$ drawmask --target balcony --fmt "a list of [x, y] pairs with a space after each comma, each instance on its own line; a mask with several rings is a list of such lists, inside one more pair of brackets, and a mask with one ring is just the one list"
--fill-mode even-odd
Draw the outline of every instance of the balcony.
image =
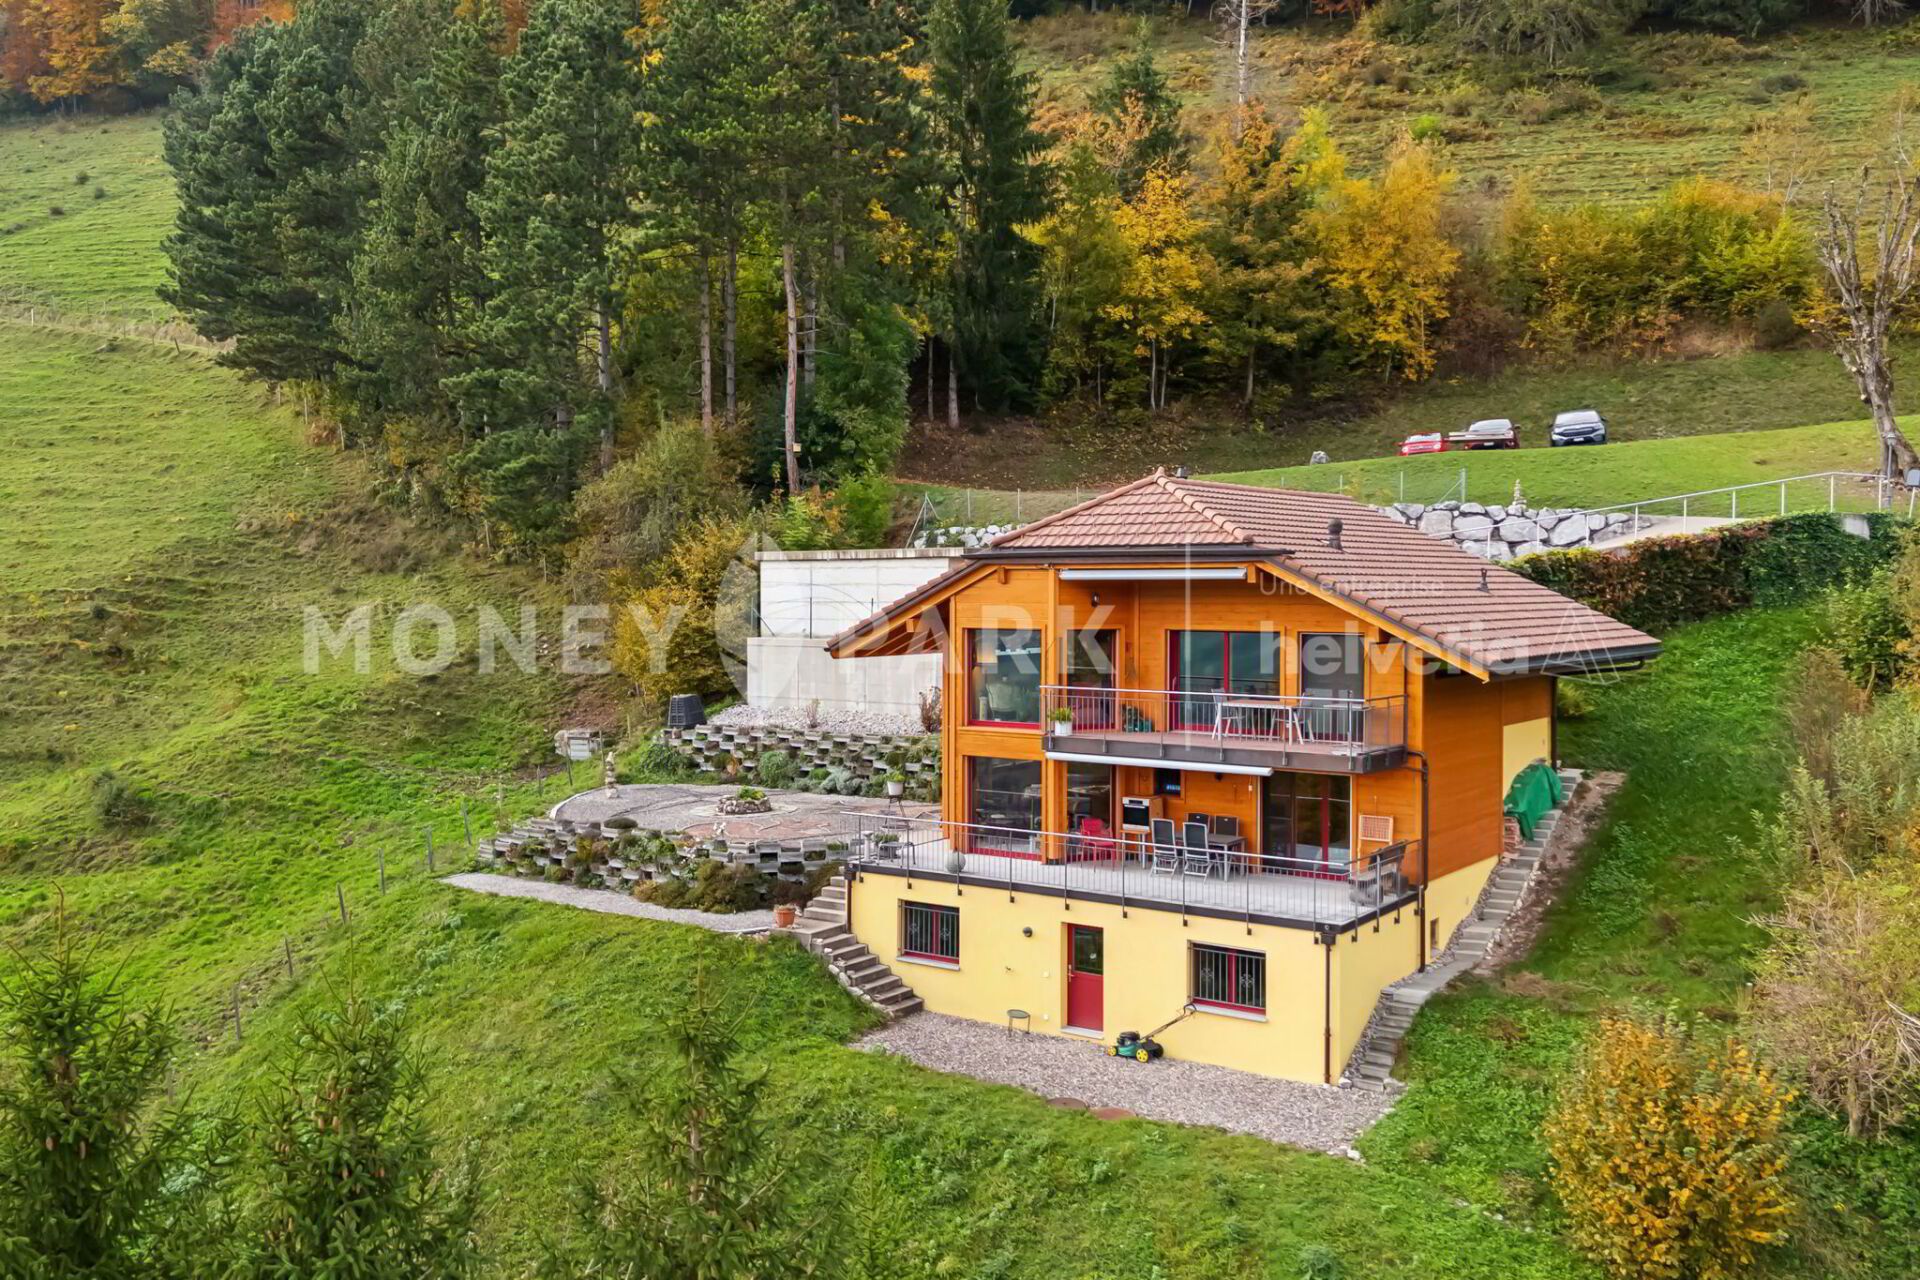
[[842, 835], [850, 864], [861, 874], [903, 876], [1187, 914], [1310, 928], [1351, 926], [1412, 902], [1424, 873], [1420, 842], [1408, 841], [1375, 850], [1348, 866], [1218, 848], [1159, 847], [1109, 836], [1071, 835], [945, 821], [850, 813], [843, 816]]
[[1177, 691], [1050, 685], [1041, 687], [1043, 724], [1050, 752], [1115, 762], [1181, 768], [1217, 768], [1361, 774], [1400, 767], [1406, 760], [1406, 702], [1401, 696], [1368, 699], [1240, 693], [1225, 690]]

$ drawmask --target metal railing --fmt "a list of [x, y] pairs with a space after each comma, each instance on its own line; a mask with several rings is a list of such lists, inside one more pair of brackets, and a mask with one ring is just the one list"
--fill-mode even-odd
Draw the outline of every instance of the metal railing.
[[1072, 685], [1047, 685], [1041, 687], [1042, 724], [1049, 734], [1077, 736], [1152, 736], [1193, 745], [1293, 749], [1322, 747], [1344, 755], [1406, 746], [1406, 706], [1404, 697], [1355, 698], [1320, 696], [1290, 696], [1216, 689], [1145, 690]]
[[[1622, 530], [1636, 533], [1678, 520], [1677, 534], [1696, 532], [1695, 522], [1758, 519], [1821, 511], [1834, 512], [1865, 509], [1891, 510], [1896, 486], [1887, 477], [1874, 473], [1828, 471], [1602, 506], [1566, 510], [1567, 515], [1604, 516], [1613, 513], [1625, 513], [1630, 517]], [[1907, 516], [1913, 516], [1915, 491], [1908, 491]]]
[[1404, 841], [1358, 855], [1347, 863], [1257, 852], [1216, 836], [1208, 848], [1159, 844], [1121, 834], [1044, 832], [1011, 827], [866, 813], [843, 813], [838, 842], [849, 862], [857, 868], [993, 887], [1160, 909], [1338, 925], [1413, 898], [1424, 871], [1419, 841]]

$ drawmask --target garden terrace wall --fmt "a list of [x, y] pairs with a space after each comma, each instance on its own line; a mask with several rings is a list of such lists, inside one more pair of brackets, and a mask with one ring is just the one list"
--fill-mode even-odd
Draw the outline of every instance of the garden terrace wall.
[[1630, 625], [1657, 634], [1684, 623], [1714, 617], [1756, 605], [1789, 604], [1866, 577], [1890, 563], [1902, 546], [1912, 522], [1885, 513], [1857, 514], [1815, 513], [1728, 525], [1698, 534], [1644, 539], [1614, 550], [1577, 550], [1529, 555], [1512, 563], [1513, 571]]
[[721, 772], [723, 758], [732, 757], [746, 770], [755, 767], [762, 753], [775, 749], [791, 754], [801, 774], [820, 769], [844, 768], [865, 779], [890, 772], [896, 759], [904, 761], [898, 768], [913, 781], [923, 776], [937, 783], [940, 771], [937, 740], [923, 735], [869, 734], [766, 725], [709, 724], [663, 730], [665, 743], [704, 770]]

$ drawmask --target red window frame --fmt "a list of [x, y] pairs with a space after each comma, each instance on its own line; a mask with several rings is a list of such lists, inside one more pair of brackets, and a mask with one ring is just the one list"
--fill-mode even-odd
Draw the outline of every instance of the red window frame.
[[[1195, 1007], [1264, 1015], [1267, 1010], [1266, 953], [1194, 943], [1190, 945], [1190, 998]], [[1248, 1004], [1235, 1001], [1203, 997], [1198, 993], [1200, 957], [1205, 952], [1225, 959], [1224, 987], [1229, 992], [1238, 993], [1244, 962], [1253, 960], [1258, 966], [1259, 1004]]]
[[[902, 935], [901, 956], [958, 965], [960, 951], [959, 908], [946, 904], [932, 904], [902, 901]], [[917, 911], [926, 917], [921, 935], [937, 948], [950, 941], [951, 953], [913, 948], [908, 944], [916, 932], [909, 916]], [[949, 923], [942, 928], [942, 921]]]
[[1020, 632], [1032, 632], [1039, 637], [1043, 653], [1045, 640], [1038, 629], [1030, 627], [983, 627], [965, 629], [966, 687], [964, 694], [967, 725], [992, 728], [1037, 729], [1041, 727], [1038, 719], [1031, 721], [1007, 721], [976, 718], [975, 711], [974, 687], [978, 660], [977, 637], [985, 633]]

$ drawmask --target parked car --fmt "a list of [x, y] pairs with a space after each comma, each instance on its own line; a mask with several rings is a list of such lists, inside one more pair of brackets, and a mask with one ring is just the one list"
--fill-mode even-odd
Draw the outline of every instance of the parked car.
[[1452, 434], [1448, 439], [1450, 446], [1467, 449], [1508, 448], [1518, 447], [1519, 443], [1517, 430], [1511, 420], [1502, 418], [1477, 421], [1471, 424], [1465, 431]]
[[1412, 434], [1404, 440], [1398, 451], [1400, 456], [1412, 456], [1422, 454], [1445, 452], [1448, 446], [1447, 438], [1440, 433]]
[[1548, 434], [1551, 447], [1586, 444], [1603, 444], [1607, 442], [1607, 425], [1603, 417], [1594, 409], [1580, 409], [1557, 414]]

